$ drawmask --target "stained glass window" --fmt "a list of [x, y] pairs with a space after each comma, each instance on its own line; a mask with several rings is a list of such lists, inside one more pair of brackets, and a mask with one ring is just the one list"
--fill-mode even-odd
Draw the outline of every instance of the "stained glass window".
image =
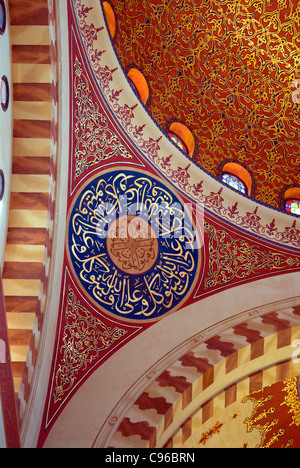
[[228, 173], [224, 173], [222, 176], [222, 182], [228, 185], [234, 189], [244, 194], [246, 194], [247, 193], [246, 186], [239, 178], [233, 175]]
[[183, 142], [177, 135], [172, 132], [170, 132], [169, 131], [168, 136], [171, 140], [172, 141], [186, 154], [188, 154], [188, 150], [186, 145]]
[[286, 212], [292, 214], [299, 215], [300, 217], [300, 200], [296, 199], [288, 199], [290, 200], [286, 200], [285, 205]]

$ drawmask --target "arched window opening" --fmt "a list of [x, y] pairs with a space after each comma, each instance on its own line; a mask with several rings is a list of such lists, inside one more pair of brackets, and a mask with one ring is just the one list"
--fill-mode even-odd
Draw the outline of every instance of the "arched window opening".
[[285, 198], [285, 211], [289, 214], [300, 216], [300, 188], [296, 187], [293, 187], [286, 190], [284, 200]]
[[128, 72], [128, 77], [134, 86], [143, 104], [146, 104], [149, 98], [150, 93], [147, 81], [144, 76], [139, 70], [135, 68], [131, 68]]
[[109, 2], [105, 1], [104, 0], [103, 5], [104, 12], [111, 37], [114, 38], [116, 33], [116, 18], [112, 7]]
[[244, 183], [237, 177], [231, 174], [227, 173], [223, 173], [222, 178], [222, 182], [226, 184], [232, 188], [244, 194], [247, 194], [247, 189]]
[[4, 195], [5, 185], [5, 181], [4, 174], [2, 170], [0, 170], [0, 203], [2, 200]]
[[4, 76], [1, 78], [0, 85], [0, 96], [1, 106], [3, 110], [4, 111], [6, 111], [8, 109], [9, 101], [9, 85], [8, 80], [6, 76]]
[[242, 194], [250, 196], [252, 187], [252, 179], [248, 171], [241, 165], [236, 163], [231, 162], [225, 164], [222, 171], [222, 182], [236, 190]]
[[[170, 134], [173, 134], [181, 143], [184, 149], [183, 150], [183, 151], [192, 158], [195, 148], [195, 140], [193, 135], [191, 131], [183, 124], [179, 122], [174, 122], [170, 125], [168, 135], [170, 139]], [[171, 139], [176, 143], [176, 142], [172, 137]]]
[[188, 149], [184, 142], [174, 133], [169, 131], [168, 136], [170, 139], [172, 141], [186, 154], [188, 155]]
[[6, 9], [4, 0], [0, 0], [0, 35], [3, 35], [5, 31], [6, 27]]

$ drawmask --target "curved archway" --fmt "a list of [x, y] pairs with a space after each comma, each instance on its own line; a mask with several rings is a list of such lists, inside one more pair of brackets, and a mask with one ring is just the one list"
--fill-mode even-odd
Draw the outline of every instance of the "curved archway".
[[236, 322], [229, 321], [222, 332], [218, 325], [198, 334], [176, 349], [172, 355], [166, 355], [161, 364], [157, 363], [143, 375], [144, 385], [138, 387], [137, 398], [132, 401], [131, 396], [135, 391], [131, 388], [124, 400], [124, 413], [121, 406], [117, 405], [107, 420], [107, 428], [103, 426], [93, 446], [102, 447], [106, 446], [127, 447], [137, 443], [141, 447], [163, 447], [186, 420], [201, 407], [206, 405], [215, 395], [244, 378], [253, 376], [251, 390], [255, 385], [262, 388], [264, 381], [257, 378], [265, 368], [278, 365], [279, 381], [289, 376], [280, 364], [287, 362], [287, 370], [292, 365], [291, 361], [294, 350], [292, 346], [293, 341], [299, 337], [299, 317], [300, 313], [299, 298], [295, 298], [291, 301], [268, 304], [257, 309], [250, 310]]
[[[165, 444], [164, 448], [174, 449], [191, 448], [285, 448], [299, 445], [299, 439], [295, 440], [298, 434], [290, 423], [294, 418], [294, 412], [290, 409], [299, 379], [299, 365], [288, 360], [281, 363], [276, 363], [258, 372], [244, 378], [225, 388], [199, 408], [191, 417], [187, 419]], [[274, 432], [267, 433], [270, 426], [277, 430], [279, 437], [272, 437]]]
[[[233, 329], [233, 333], [228, 335], [228, 343], [224, 344], [224, 349], [220, 350], [220, 336], [216, 335], [190, 350], [173, 363], [148, 386], [135, 402], [120, 423], [113, 437], [109, 442], [110, 446], [125, 447], [132, 442], [138, 436], [140, 440], [140, 446], [146, 448], [153, 448], [172, 447], [175, 434], [177, 441], [185, 431], [184, 437], [192, 435], [191, 419], [200, 415], [202, 423], [212, 418], [214, 413], [213, 400], [219, 394], [227, 391], [227, 397], [232, 403], [236, 401], [235, 395], [229, 395], [229, 391], [233, 389], [243, 380], [247, 380], [248, 385], [243, 396], [254, 391], [258, 391], [267, 385], [298, 375], [300, 371], [299, 363], [292, 361], [293, 350], [293, 341], [299, 337], [300, 330], [299, 326], [284, 328], [286, 317], [285, 313], [273, 313], [261, 318], [241, 324]], [[278, 330], [273, 334], [267, 334], [258, 339], [254, 339], [254, 334], [259, 335], [256, 325], [257, 320], [270, 326], [274, 330]], [[240, 336], [237, 330], [242, 331], [248, 335], [244, 339], [244, 347], [239, 341]], [[209, 359], [200, 357], [205, 347], [209, 355]], [[275, 369], [275, 376], [270, 380], [270, 368]], [[291, 325], [296, 323], [297, 317], [291, 318]], [[299, 315], [299, 308], [295, 308], [294, 313]], [[251, 330], [255, 331], [251, 340]], [[160, 397], [155, 396], [159, 392]], [[157, 413], [155, 417], [153, 410]]]

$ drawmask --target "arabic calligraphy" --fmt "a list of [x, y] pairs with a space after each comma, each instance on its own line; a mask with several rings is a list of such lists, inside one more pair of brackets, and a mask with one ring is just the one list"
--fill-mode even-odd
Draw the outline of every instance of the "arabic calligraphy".
[[147, 174], [127, 170], [121, 171], [106, 172], [88, 182], [76, 198], [70, 211], [68, 242], [69, 258], [76, 276], [81, 285], [97, 305], [109, 313], [128, 320], [157, 320], [167, 313], [176, 310], [191, 293], [194, 285], [199, 262], [199, 250], [196, 245], [196, 235], [191, 218], [178, 197], [159, 180]]

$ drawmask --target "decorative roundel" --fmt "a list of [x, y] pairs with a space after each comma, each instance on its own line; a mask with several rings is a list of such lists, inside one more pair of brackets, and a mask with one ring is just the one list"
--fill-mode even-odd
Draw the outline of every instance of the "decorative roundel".
[[88, 181], [75, 198], [69, 211], [68, 256], [72, 270], [81, 287], [98, 307], [109, 314], [130, 322], [155, 321], [178, 309], [193, 291], [197, 277], [200, 261], [199, 239], [191, 217], [189, 210], [167, 185], [148, 173], [120, 169], [115, 171], [106, 172]]
[[9, 103], [9, 85], [8, 80], [6, 76], [4, 76], [1, 78], [0, 87], [1, 94], [0, 96], [2, 109], [5, 111], [8, 109]]
[[5, 179], [4, 174], [2, 170], [0, 170], [0, 201], [2, 201], [4, 195], [5, 187]]
[[6, 9], [4, 0], [0, 0], [0, 35], [3, 35], [5, 31], [6, 27]]

